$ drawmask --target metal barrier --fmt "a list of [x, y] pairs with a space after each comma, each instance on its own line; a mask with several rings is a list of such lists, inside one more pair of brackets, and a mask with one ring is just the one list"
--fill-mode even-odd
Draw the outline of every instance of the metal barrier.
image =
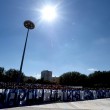
[[67, 89], [68, 90], [64, 89], [66, 90], [59, 89], [57, 90], [51, 89], [3, 89], [1, 93], [0, 94], [0, 108], [16, 107], [21, 106], [33, 105], [38, 104], [47, 103], [47, 102], [49, 103], [61, 101], [63, 102], [68, 101], [77, 101], [90, 100], [104, 98], [110, 98], [110, 90], [73, 90], [75, 89], [71, 90]]

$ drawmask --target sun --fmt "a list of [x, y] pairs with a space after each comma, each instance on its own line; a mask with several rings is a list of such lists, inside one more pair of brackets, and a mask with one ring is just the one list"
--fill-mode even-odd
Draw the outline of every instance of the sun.
[[53, 21], [57, 16], [56, 7], [50, 6], [45, 6], [41, 11], [43, 21], [44, 20], [49, 21]]

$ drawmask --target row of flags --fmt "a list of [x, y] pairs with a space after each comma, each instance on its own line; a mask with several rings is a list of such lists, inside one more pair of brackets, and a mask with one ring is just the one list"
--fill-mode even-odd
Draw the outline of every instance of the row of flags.
[[110, 98], [110, 90], [106, 89], [108, 90], [76, 90], [78, 89], [70, 90], [64, 90], [58, 89], [60, 90], [48, 89], [2, 89], [1, 93], [0, 94], [0, 108], [5, 108], [12, 107], [23, 106], [39, 104], [43, 103], [61, 101], [77, 101], [90, 100], [102, 98]]

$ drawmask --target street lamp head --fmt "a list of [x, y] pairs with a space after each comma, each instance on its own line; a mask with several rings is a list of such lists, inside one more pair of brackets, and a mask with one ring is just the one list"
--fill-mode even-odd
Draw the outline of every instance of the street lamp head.
[[24, 22], [24, 26], [28, 29], [34, 29], [35, 27], [34, 23], [32, 21], [28, 20], [27, 20], [25, 21]]

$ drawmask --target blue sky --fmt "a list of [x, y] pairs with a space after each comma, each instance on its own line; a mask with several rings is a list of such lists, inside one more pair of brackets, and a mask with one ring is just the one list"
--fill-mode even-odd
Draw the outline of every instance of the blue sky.
[[[23, 25], [24, 21], [29, 19], [35, 23], [36, 27], [34, 30], [30, 30], [29, 37], [27, 45], [27, 48], [24, 61], [23, 70], [24, 73], [29, 76], [31, 75], [36, 77], [39, 76], [42, 70], [49, 70], [53, 72], [54, 76], [58, 76], [66, 72], [71, 71], [77, 71], [87, 75], [91, 73], [96, 70], [102, 70], [100, 71], [106, 70], [106, 71], [110, 70], [110, 31], [110, 0], [22, 0], [24, 1], [18, 0], [0, 0], [0, 66], [5, 68], [7, 70], [11, 68], [19, 69], [21, 60], [24, 43], [27, 31]], [[39, 11], [46, 5], [57, 6], [57, 11], [58, 17], [52, 22], [41, 21], [41, 14]]]

